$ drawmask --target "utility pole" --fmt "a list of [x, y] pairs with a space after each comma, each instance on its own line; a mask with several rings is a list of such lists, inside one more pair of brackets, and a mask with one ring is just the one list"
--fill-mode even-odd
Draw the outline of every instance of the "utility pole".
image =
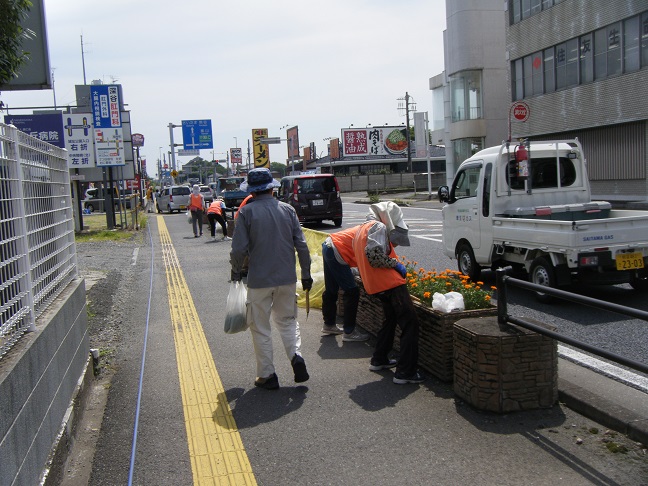
[[83, 71], [83, 84], [85, 85], [87, 84], [86, 79], [85, 63], [84, 56], [83, 40], [83, 36], [82, 34], [80, 35], [81, 43], [82, 65]]
[[[412, 174], [412, 164], [410, 146], [411, 139], [409, 117], [410, 105], [414, 105], [413, 106], [414, 111], [416, 111], [416, 104], [414, 101], [410, 102], [411, 97], [409, 95], [407, 91], [404, 98], [399, 98], [398, 101], [400, 101], [399, 106], [398, 105], [399, 110], [405, 110], [406, 120], [406, 127], [407, 151], [407, 155], [408, 171]], [[402, 101], [404, 101], [404, 108]]]

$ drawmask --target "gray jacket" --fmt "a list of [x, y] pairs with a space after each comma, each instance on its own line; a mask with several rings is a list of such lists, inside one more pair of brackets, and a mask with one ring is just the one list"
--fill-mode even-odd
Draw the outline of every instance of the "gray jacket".
[[291, 206], [276, 199], [270, 194], [263, 194], [253, 197], [240, 211], [237, 220], [230, 253], [231, 270], [239, 274], [243, 267], [245, 256], [249, 256], [247, 285], [251, 288], [266, 288], [290, 284], [297, 282], [295, 250], [297, 254], [301, 269], [301, 279], [309, 279], [311, 260], [309, 250], [295, 211]]

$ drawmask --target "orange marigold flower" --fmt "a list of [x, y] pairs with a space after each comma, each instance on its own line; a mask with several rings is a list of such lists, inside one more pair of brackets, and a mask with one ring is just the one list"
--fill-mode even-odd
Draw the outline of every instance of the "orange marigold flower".
[[427, 299], [430, 298], [431, 294], [430, 292], [424, 292], [423, 297]]

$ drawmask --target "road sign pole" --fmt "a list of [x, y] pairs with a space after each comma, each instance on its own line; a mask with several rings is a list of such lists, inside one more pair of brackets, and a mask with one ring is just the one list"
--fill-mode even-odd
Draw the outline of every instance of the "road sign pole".
[[171, 158], [171, 164], [172, 170], [176, 170], [175, 146], [174, 142], [173, 129], [176, 125], [172, 124], [174, 123], [169, 123], [168, 127], [169, 127], [170, 140]]

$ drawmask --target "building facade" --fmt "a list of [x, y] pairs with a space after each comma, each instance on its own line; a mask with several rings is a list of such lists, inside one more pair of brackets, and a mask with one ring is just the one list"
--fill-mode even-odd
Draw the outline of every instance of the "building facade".
[[621, 202], [648, 201], [647, 147], [648, 115], [648, 0], [508, 0], [506, 16], [506, 54], [509, 64], [511, 101], [523, 100], [530, 108], [527, 122], [513, 124], [513, 137], [528, 137], [532, 139], [579, 138], [585, 151], [593, 195], [598, 199]]
[[446, 0], [446, 30], [444, 34], [444, 72], [430, 79], [433, 100], [432, 133], [432, 142], [446, 145], [446, 177], [450, 182], [460, 163], [483, 148], [500, 144], [507, 136], [507, 115], [510, 102], [507, 89], [508, 67], [505, 58], [505, 44], [504, 13], [501, 0]]

